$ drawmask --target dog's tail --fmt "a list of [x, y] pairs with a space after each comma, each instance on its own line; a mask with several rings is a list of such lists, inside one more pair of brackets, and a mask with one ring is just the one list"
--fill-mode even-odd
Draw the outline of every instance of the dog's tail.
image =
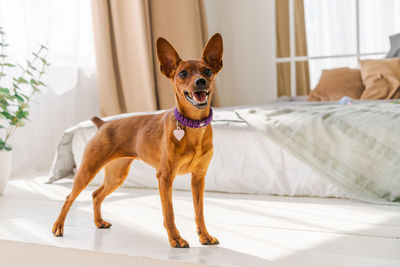
[[91, 120], [96, 126], [98, 129], [105, 123], [103, 120], [95, 116], [96, 117], [92, 117]]

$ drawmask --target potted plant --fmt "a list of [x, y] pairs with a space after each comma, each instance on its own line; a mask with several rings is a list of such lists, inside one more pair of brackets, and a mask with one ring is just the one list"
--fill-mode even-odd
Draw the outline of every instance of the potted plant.
[[6, 54], [6, 48], [8, 45], [5, 40], [5, 34], [0, 26], [0, 196], [3, 192], [10, 176], [12, 148], [8, 141], [18, 127], [23, 127], [28, 119], [29, 113], [28, 109], [33, 95], [46, 86], [41, 80], [49, 63], [46, 61], [48, 48], [42, 44], [37, 52], [33, 52], [31, 57], [26, 60], [26, 66], [19, 65], [21, 74], [16, 76], [7, 73], [13, 68], [17, 68], [17, 65], [10, 63]]

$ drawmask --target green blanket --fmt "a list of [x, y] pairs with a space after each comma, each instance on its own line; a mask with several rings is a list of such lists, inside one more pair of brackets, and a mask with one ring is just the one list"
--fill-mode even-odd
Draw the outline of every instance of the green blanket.
[[265, 107], [236, 110], [237, 114], [250, 124], [292, 153], [327, 179], [358, 199], [371, 203], [382, 204], [400, 204], [400, 105], [388, 103], [367, 103], [349, 106], [341, 106], [336, 104], [322, 105], [314, 105], [308, 104], [285, 107], [265, 108]]

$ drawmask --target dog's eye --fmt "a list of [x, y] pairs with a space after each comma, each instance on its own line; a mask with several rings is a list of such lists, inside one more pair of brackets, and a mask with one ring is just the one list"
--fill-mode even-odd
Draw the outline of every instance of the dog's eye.
[[208, 69], [205, 69], [204, 74], [209, 77], [213, 74], [212, 70]]
[[187, 71], [183, 70], [185, 71], [181, 71], [179, 74], [179, 77], [183, 79], [186, 78], [187, 74]]

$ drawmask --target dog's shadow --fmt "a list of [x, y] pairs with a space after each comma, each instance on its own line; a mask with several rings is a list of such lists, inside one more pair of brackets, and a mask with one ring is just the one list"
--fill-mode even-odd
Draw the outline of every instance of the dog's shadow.
[[[139, 229], [135, 229], [116, 223], [111, 229], [111, 231], [103, 229], [96, 229], [95, 231], [93, 243], [95, 250], [120, 254], [158, 259], [210, 265], [217, 266], [268, 266], [272, 263], [260, 257], [223, 247], [223, 245], [213, 246], [202, 246], [195, 243], [189, 248], [170, 248], [166, 236], [148, 232], [145, 228]], [[114, 248], [109, 247], [110, 243], [119, 244]], [[128, 247], [121, 244], [129, 242]]]
[[193, 247], [189, 249], [177, 249], [171, 248], [167, 259], [174, 260], [185, 261], [211, 265], [222, 266], [269, 266], [271, 262], [259, 257], [249, 254], [243, 253], [230, 249], [219, 246], [211, 247]]

